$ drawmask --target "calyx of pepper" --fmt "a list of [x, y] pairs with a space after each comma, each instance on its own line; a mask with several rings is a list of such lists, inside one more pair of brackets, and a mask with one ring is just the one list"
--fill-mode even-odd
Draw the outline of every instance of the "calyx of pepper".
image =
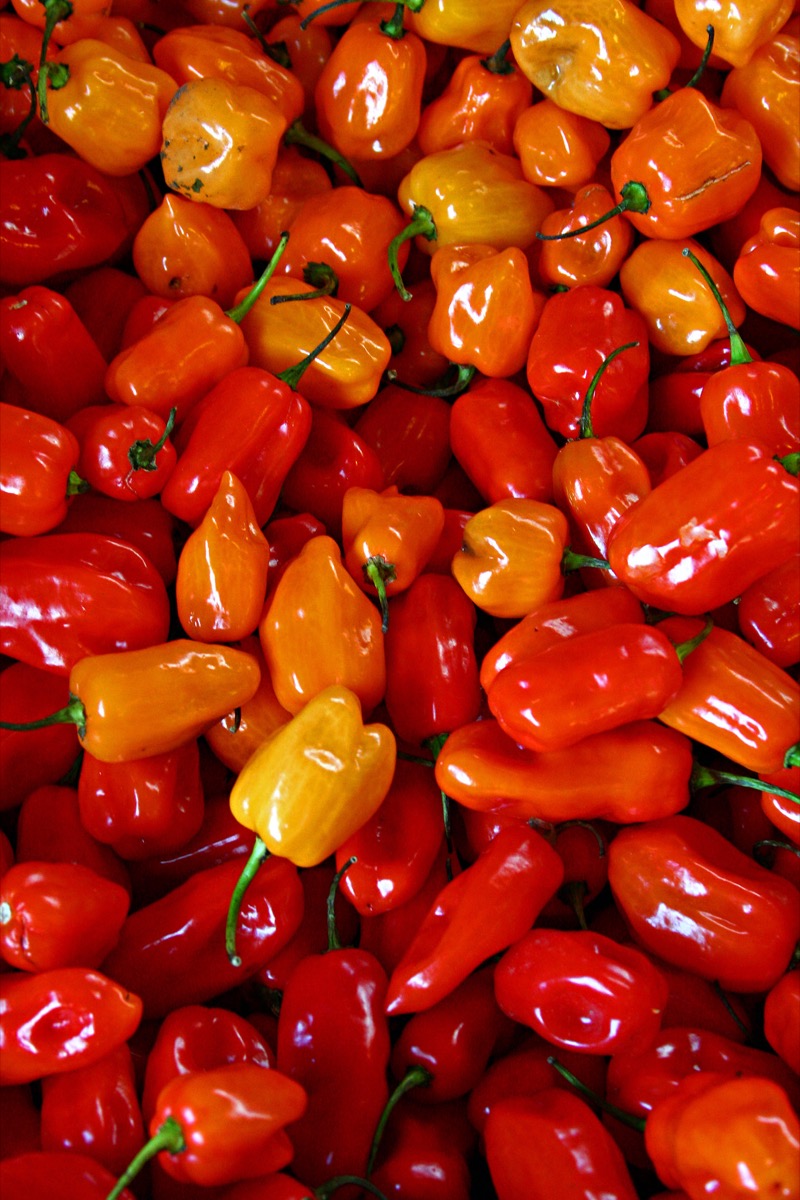
[[595, 220], [578, 228], [559, 234], [547, 235], [537, 232], [536, 237], [541, 240], [560, 240], [580, 236], [598, 227], [615, 216], [628, 212], [643, 214], [647, 213], [651, 206], [651, 201], [644, 184], [638, 181], [627, 181], [621, 189], [621, 199], [619, 203]]
[[131, 467], [129, 475], [138, 470], [153, 471], [157, 469], [156, 458], [159, 452], [163, 448], [173, 429], [177, 411], [177, 407], [173, 407], [170, 411], [163, 433], [157, 442], [153, 443], [151, 439], [137, 439], [129, 448], [127, 457]]
[[85, 737], [87, 716], [85, 707], [78, 697], [70, 692], [68, 704], [55, 712], [39, 719], [23, 723], [14, 723], [6, 721], [0, 721], [0, 728], [12, 731], [25, 732], [47, 727], [57, 724], [74, 724], [77, 729], [78, 736], [81, 740]]
[[336, 296], [339, 284], [339, 279], [334, 269], [326, 262], [310, 262], [303, 269], [303, 277], [305, 282], [311, 284], [314, 290], [310, 292], [271, 296], [270, 305], [275, 305], [288, 302], [310, 300], [327, 296]]
[[[773, 794], [800, 805], [800, 795], [789, 790], [767, 782], [755, 776], [737, 774], [718, 770], [695, 763], [690, 776], [690, 790], [694, 792], [721, 784], [738, 786], [769, 794]], [[790, 757], [798, 747], [791, 747], [787, 754], [783, 764], [788, 766], [799, 765]]]
[[174, 1118], [168, 1117], [132, 1160], [128, 1167], [118, 1180], [105, 1200], [115, 1200], [139, 1173], [144, 1165], [160, 1153], [180, 1154], [186, 1150], [186, 1143], [182, 1128]]

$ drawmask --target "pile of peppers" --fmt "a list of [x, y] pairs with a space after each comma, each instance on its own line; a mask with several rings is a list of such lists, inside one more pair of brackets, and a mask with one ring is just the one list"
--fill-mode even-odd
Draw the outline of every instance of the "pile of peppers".
[[800, 12], [791, 0], [2, 0], [0, 37], [0, 1196], [12, 1200], [800, 1200]]

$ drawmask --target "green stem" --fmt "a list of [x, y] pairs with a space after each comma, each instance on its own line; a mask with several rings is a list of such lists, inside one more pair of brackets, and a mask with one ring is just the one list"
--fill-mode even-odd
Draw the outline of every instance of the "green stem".
[[333, 328], [319, 344], [303, 359], [292, 367], [286, 369], [275, 377], [286, 383], [292, 390], [296, 390], [299, 382], [305, 371], [324, 349], [332, 342], [348, 319], [352, 307], [349, 303], [345, 305], [342, 315]]
[[382, 617], [382, 632], [387, 633], [389, 616], [388, 609], [388, 599], [386, 591], [386, 583], [396, 580], [396, 569], [394, 565], [378, 554], [367, 559], [363, 566], [363, 570], [367, 579], [376, 589]]
[[314, 1195], [318, 1200], [327, 1200], [336, 1190], [349, 1185], [357, 1186], [374, 1196], [379, 1200], [387, 1200], [385, 1194], [367, 1179], [353, 1175], [340, 1175], [315, 1188]]
[[476, 368], [470, 364], [461, 364], [456, 367], [456, 378], [453, 384], [434, 388], [422, 388], [403, 382], [397, 378], [397, 373], [391, 369], [386, 373], [387, 380], [402, 389], [415, 394], [444, 398], [455, 398], [462, 394], [468, 387], [476, 373]]
[[163, 433], [157, 442], [153, 443], [151, 439], [137, 439], [128, 450], [128, 460], [131, 466], [131, 473], [138, 470], [155, 471], [157, 467], [156, 460], [157, 455], [163, 448], [173, 429], [177, 411], [177, 407], [173, 407], [170, 411]]
[[73, 5], [67, 0], [42, 0], [46, 18], [44, 27], [40, 54], [37, 93], [39, 104], [40, 119], [45, 126], [49, 123], [47, 104], [47, 83], [56, 90], [64, 86], [69, 79], [69, 68], [64, 64], [51, 64], [46, 61], [50, 41], [55, 27], [60, 21], [68, 18], [73, 13]]
[[261, 864], [270, 853], [261, 838], [257, 836], [252, 851], [244, 868], [240, 875], [232, 894], [226, 921], [225, 932], [225, 949], [232, 966], [239, 967], [243, 964], [241, 958], [236, 951], [236, 931], [241, 907], [245, 892], [255, 876]]
[[608, 561], [603, 559], [578, 553], [573, 551], [568, 546], [564, 551], [562, 556], [561, 565], [562, 572], [566, 573], [588, 567], [602, 569], [609, 569], [609, 565]]
[[591, 415], [591, 406], [598, 385], [608, 365], [619, 355], [629, 349], [638, 347], [640, 342], [634, 341], [615, 348], [605, 357], [591, 379], [583, 402], [579, 430], [579, 439], [586, 439], [594, 437]]
[[688, 247], [684, 247], [681, 254], [690, 260], [700, 273], [708, 286], [721, 311], [729, 335], [731, 351], [730, 366], [753, 362], [752, 357], [747, 350], [744, 342], [733, 323], [730, 313], [717, 286], [707, 269]]
[[5, 721], [0, 721], [0, 728], [13, 731], [25, 732], [47, 727], [57, 724], [72, 724], [76, 726], [79, 738], [84, 739], [86, 732], [86, 710], [81, 700], [70, 692], [68, 704], [59, 710], [45, 717], [25, 723], [13, 723]]
[[[311, 133], [303, 126], [302, 121], [298, 118], [289, 127], [284, 136], [285, 145], [299, 145], [319, 155], [340, 168], [356, 187], [363, 187], [362, 181], [353, 166], [336, 150], [321, 138]], [[303, 25], [316, 14], [311, 14], [311, 18], [307, 18]]]
[[753, 857], [760, 858], [758, 853], [764, 849], [775, 850], [783, 850], [788, 851], [798, 857], [800, 857], [800, 846], [795, 845], [786, 841], [782, 841], [775, 839], [761, 839], [752, 846]]
[[373, 1138], [368, 1159], [367, 1172], [368, 1176], [372, 1174], [379, 1149], [390, 1116], [400, 1099], [414, 1088], [429, 1086], [433, 1078], [431, 1072], [420, 1066], [416, 1066], [409, 1069], [405, 1076], [397, 1085], [387, 1101], [377, 1125]]
[[176, 1154], [186, 1151], [186, 1144], [181, 1125], [172, 1117], [168, 1117], [133, 1159], [105, 1200], [115, 1200], [140, 1172], [143, 1166], [161, 1152]]
[[541, 240], [561, 240], [582, 235], [600, 226], [610, 219], [625, 212], [645, 214], [650, 210], [651, 202], [643, 183], [636, 181], [628, 181], [623, 185], [621, 192], [622, 200], [611, 209], [591, 223], [557, 235], [547, 235], [537, 232], [536, 237]]
[[621, 1121], [629, 1127], [644, 1133], [645, 1120], [626, 1112], [598, 1095], [578, 1078], [553, 1056], [549, 1056], [546, 1061], [575, 1089], [603, 1111]]
[[405, 36], [404, 19], [406, 6], [403, 0], [398, 0], [393, 14], [390, 18], [379, 23], [379, 27], [382, 32], [392, 40], [398, 41]]
[[259, 278], [240, 303], [233, 308], [226, 311], [226, 315], [238, 325], [250, 311], [262, 294], [267, 284], [272, 276], [285, 249], [289, 239], [289, 233], [284, 231], [281, 235], [278, 244], [272, 257]]
[[681, 663], [708, 637], [713, 628], [713, 622], [712, 617], [708, 616], [702, 629], [694, 637], [674, 646], [675, 651]]
[[303, 277], [306, 283], [311, 284], [314, 290], [308, 292], [284, 295], [275, 295], [270, 298], [270, 304], [275, 305], [287, 302], [310, 300], [327, 296], [335, 296], [338, 290], [339, 280], [334, 270], [329, 264], [312, 262], [306, 265], [303, 270]]
[[5, 156], [11, 159], [24, 157], [24, 152], [19, 150], [19, 144], [28, 126], [37, 113], [38, 102], [36, 86], [33, 81], [33, 64], [23, 59], [16, 52], [11, 59], [0, 64], [0, 84], [11, 90], [20, 90], [24, 87], [28, 87], [30, 102], [29, 111], [14, 130], [4, 134], [0, 140], [0, 148]]
[[774, 460], [786, 469], [788, 473], [797, 478], [800, 473], [800, 452], [792, 452], [782, 457], [775, 454]]
[[[452, 835], [451, 810], [450, 811], [451, 799], [444, 790], [440, 788], [440, 793], [442, 808], [443, 827], [446, 847], [446, 874], [448, 881], [452, 881], [453, 877], [452, 866], [452, 857], [454, 850]], [[440, 733], [427, 738], [423, 744], [431, 751], [434, 766], [441, 750], [449, 735], [448, 733]]]
[[404, 301], [412, 300], [412, 295], [405, 287], [399, 266], [398, 259], [399, 250], [403, 243], [412, 239], [417, 236], [421, 236], [430, 241], [437, 239], [437, 230], [430, 210], [421, 205], [413, 205], [411, 221], [391, 241], [388, 248], [388, 261], [391, 274], [398, 292]]
[[715, 33], [713, 26], [710, 24], [706, 26], [707, 40], [699, 65], [694, 73], [684, 87], [691, 88], [696, 88], [704, 72], [713, 48]]
[[336, 926], [335, 907], [335, 901], [341, 880], [350, 867], [358, 861], [356, 856], [351, 856], [335, 874], [328, 893], [326, 904], [326, 917], [328, 945], [328, 951], [343, 949], [343, 945], [339, 938]]
[[800, 742], [793, 745], [788, 749], [784, 758], [784, 768], [800, 766]]
[[692, 770], [690, 778], [690, 788], [693, 792], [721, 784], [744, 787], [764, 793], [776, 795], [800, 805], [800, 795], [764, 781], [756, 777], [741, 775], [720, 771], [695, 764]]
[[[335, 9], [351, 2], [351, 0], [328, 0], [328, 2], [313, 11], [301, 21], [300, 28], [305, 30], [312, 21], [322, 14]], [[401, 11], [405, 8], [414, 13], [419, 12], [423, 6], [425, 0], [398, 0], [398, 7]], [[396, 14], [391, 19], [393, 22], [396, 18]]]
[[481, 65], [488, 71], [493, 74], [508, 75], [513, 73], [513, 65], [509, 60], [509, 55], [511, 46], [510, 39], [506, 39], [496, 51], [490, 56], [481, 60]]
[[78, 474], [74, 469], [71, 469], [68, 476], [65, 494], [67, 498], [80, 494], [86, 493], [90, 487], [89, 483], [81, 477]]

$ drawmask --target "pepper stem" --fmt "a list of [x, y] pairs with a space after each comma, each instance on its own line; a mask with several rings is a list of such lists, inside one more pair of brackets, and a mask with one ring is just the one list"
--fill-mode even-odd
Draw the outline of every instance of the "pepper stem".
[[[452, 866], [452, 857], [454, 850], [452, 835], [451, 813], [450, 809], [451, 799], [444, 790], [440, 788], [440, 793], [442, 808], [443, 827], [446, 847], [446, 873], [448, 881], [452, 881], [453, 877]], [[439, 754], [449, 735], [448, 733], [439, 733], [425, 740], [424, 745], [431, 751], [434, 766]]]
[[233, 308], [226, 311], [226, 315], [238, 325], [250, 311], [260, 297], [274, 272], [289, 240], [289, 233], [285, 231], [281, 233], [278, 244], [272, 257], [259, 278], [240, 303]]
[[314, 289], [310, 292], [281, 295], [275, 295], [270, 298], [270, 304], [275, 305], [287, 302], [310, 300], [327, 296], [335, 296], [338, 290], [339, 282], [337, 274], [329, 264], [322, 262], [307, 263], [303, 270], [303, 277], [305, 282], [311, 284]]
[[753, 362], [744, 342], [733, 323], [730, 313], [715, 282], [706, 268], [688, 247], [684, 247], [681, 254], [690, 260], [703, 277], [721, 311], [729, 334], [731, 351], [730, 366]]
[[689, 80], [684, 86], [688, 88], [696, 88], [704, 72], [713, 48], [715, 33], [714, 27], [710, 24], [706, 26], [707, 39], [700, 62], [696, 70]]
[[690, 778], [690, 788], [693, 792], [722, 783], [747, 788], [761, 792], [776, 795], [800, 805], [800, 795], [788, 790], [766, 782], [756, 777], [736, 774], [705, 767], [699, 764], [695, 764], [692, 770]]
[[15, 723], [0, 721], [0, 728], [15, 731], [25, 732], [47, 727], [57, 724], [73, 724], [77, 727], [78, 737], [84, 739], [86, 732], [86, 710], [81, 700], [71, 692], [68, 704], [59, 710], [45, 717], [25, 723]]
[[90, 487], [89, 483], [81, 477], [78, 474], [74, 469], [71, 469], [67, 478], [67, 483], [65, 493], [66, 499], [75, 495], [82, 494], [88, 491]]
[[131, 465], [131, 471], [129, 475], [138, 470], [153, 471], [157, 469], [156, 459], [157, 455], [163, 448], [173, 429], [177, 411], [177, 407], [173, 407], [170, 411], [163, 433], [157, 442], [153, 443], [151, 439], [140, 439], [135, 441], [128, 450], [128, 460]]
[[645, 214], [652, 205], [644, 184], [637, 181], [627, 181], [621, 189], [622, 200], [611, 209], [591, 223], [563, 233], [552, 235], [547, 235], [537, 232], [536, 237], [541, 240], [560, 240], [580, 236], [591, 230], [600, 226], [610, 219], [625, 212]]
[[506, 39], [496, 51], [490, 56], [481, 60], [481, 66], [493, 74], [508, 75], [513, 73], [513, 66], [509, 59], [509, 55], [511, 46], [510, 39]]
[[388, 609], [388, 599], [385, 584], [396, 580], [396, 571], [395, 564], [388, 562], [383, 556], [375, 555], [367, 559], [363, 566], [363, 570], [367, 580], [376, 588], [382, 617], [382, 632], [386, 633], [388, 629], [389, 614]]
[[135, 1156], [106, 1198], [106, 1200], [115, 1200], [140, 1172], [143, 1166], [161, 1152], [176, 1154], [186, 1151], [186, 1144], [182, 1128], [173, 1117], [167, 1117], [157, 1131]]
[[30, 102], [29, 110], [14, 130], [4, 134], [0, 140], [0, 149], [7, 158], [15, 158], [24, 157], [24, 151], [19, 151], [19, 144], [28, 126], [36, 115], [38, 103], [36, 86], [33, 81], [33, 64], [23, 59], [16, 52], [12, 58], [0, 64], [0, 82], [6, 88], [12, 90], [20, 90], [24, 87], [28, 87]]
[[788, 749], [784, 758], [784, 767], [788, 768], [796, 766], [800, 766], [800, 742], [796, 743]]
[[573, 551], [568, 546], [563, 553], [561, 563], [561, 569], [563, 573], [566, 573], [588, 567], [602, 569], [610, 569], [610, 565], [608, 561], [603, 559], [578, 553]]
[[616, 1118], [631, 1128], [644, 1133], [645, 1120], [626, 1112], [598, 1095], [569, 1070], [554, 1056], [549, 1056], [546, 1061], [575, 1089], [603, 1111]]
[[328, 946], [328, 951], [342, 949], [342, 943], [339, 938], [336, 925], [335, 908], [335, 901], [341, 880], [350, 867], [357, 862], [357, 856], [351, 856], [334, 875], [328, 894], [326, 904], [326, 915]]
[[[300, 28], [305, 30], [312, 21], [322, 14], [335, 9], [351, 2], [351, 0], [329, 0], [329, 2], [314, 10], [300, 22]], [[414, 13], [419, 12], [423, 6], [425, 0], [398, 0], [398, 7], [401, 11], [405, 8]], [[392, 23], [395, 20], [396, 14], [391, 19]]]
[[702, 629], [693, 637], [681, 643], [674, 645], [675, 651], [681, 663], [708, 637], [713, 628], [713, 622], [712, 617], [708, 616]]
[[397, 378], [397, 373], [392, 369], [386, 372], [387, 381], [400, 388], [415, 394], [444, 398], [455, 398], [462, 394], [468, 387], [476, 373], [476, 367], [470, 364], [459, 364], [456, 369], [456, 378], [453, 384], [434, 388], [422, 388], [403, 382]]
[[367, 1167], [367, 1176], [372, 1174], [377, 1156], [389, 1118], [400, 1099], [415, 1087], [424, 1087], [429, 1086], [433, 1078], [431, 1072], [420, 1066], [414, 1066], [408, 1070], [404, 1077], [397, 1085], [387, 1101], [376, 1127], [370, 1150]]
[[69, 69], [66, 64], [47, 63], [47, 52], [55, 27], [59, 22], [68, 18], [73, 13], [73, 5], [67, 0], [41, 0], [45, 11], [45, 22], [42, 39], [37, 86], [40, 120], [46, 126], [49, 122], [47, 103], [47, 89], [48, 85], [55, 90], [62, 88], [67, 83], [69, 76]]
[[[289, 145], [298, 145], [312, 151], [340, 168], [356, 187], [363, 187], [362, 182], [354, 167], [333, 147], [318, 136], [311, 133], [303, 126], [302, 121], [298, 118], [289, 127], [284, 136], [284, 144]], [[317, 14], [314, 13], [301, 24], [305, 24]]]
[[372, 1183], [368, 1180], [354, 1175], [340, 1175], [315, 1188], [314, 1195], [318, 1200], [327, 1200], [337, 1189], [350, 1185], [357, 1186], [374, 1196], [379, 1200], [387, 1200], [386, 1195]]
[[782, 457], [777, 455], [773, 457], [778, 463], [786, 469], [788, 473], [797, 478], [800, 473], [800, 452], [792, 452]]
[[296, 390], [299, 382], [305, 371], [318, 356], [334, 339], [348, 319], [352, 306], [348, 303], [344, 308], [342, 315], [333, 328], [319, 344], [300, 362], [278, 374], [276, 377], [286, 383], [292, 390]]
[[412, 300], [412, 294], [405, 288], [398, 262], [399, 249], [403, 243], [412, 239], [416, 236], [421, 236], [430, 241], [437, 239], [437, 230], [430, 210], [421, 205], [413, 205], [411, 221], [390, 242], [387, 253], [390, 271], [398, 292], [404, 301]]
[[591, 415], [591, 406], [596, 390], [601, 378], [609, 364], [619, 355], [626, 350], [640, 346], [638, 341], [634, 341], [615, 348], [605, 357], [590, 381], [583, 403], [580, 421], [579, 434], [579, 439], [586, 439], [594, 437]]
[[226, 921], [225, 932], [225, 944], [227, 955], [232, 966], [239, 968], [242, 964], [242, 960], [236, 951], [236, 929], [245, 892], [252, 881], [261, 864], [269, 854], [267, 847], [261, 838], [256, 836], [253, 849], [232, 893]]

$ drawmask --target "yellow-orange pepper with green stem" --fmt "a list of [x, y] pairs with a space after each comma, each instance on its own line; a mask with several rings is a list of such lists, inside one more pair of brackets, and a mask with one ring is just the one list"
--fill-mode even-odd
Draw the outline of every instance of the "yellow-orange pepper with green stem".
[[390, 788], [395, 770], [396, 745], [393, 733], [383, 724], [364, 725], [358, 697], [346, 687], [335, 685], [322, 690], [289, 723], [279, 728], [252, 756], [238, 776], [230, 795], [230, 807], [237, 821], [257, 834], [255, 847], [232, 898], [226, 935], [228, 954], [235, 963], [235, 930], [241, 898], [267, 852], [276, 854], [303, 868], [321, 864], [374, 815]]
[[792, 14], [795, 6], [792, 0], [750, 0], [744, 3], [740, 0], [680, 0], [674, 0], [676, 17], [686, 36], [699, 48], [705, 47], [709, 20], [714, 24], [714, 53], [736, 68], [749, 62], [755, 51], [781, 29]]

